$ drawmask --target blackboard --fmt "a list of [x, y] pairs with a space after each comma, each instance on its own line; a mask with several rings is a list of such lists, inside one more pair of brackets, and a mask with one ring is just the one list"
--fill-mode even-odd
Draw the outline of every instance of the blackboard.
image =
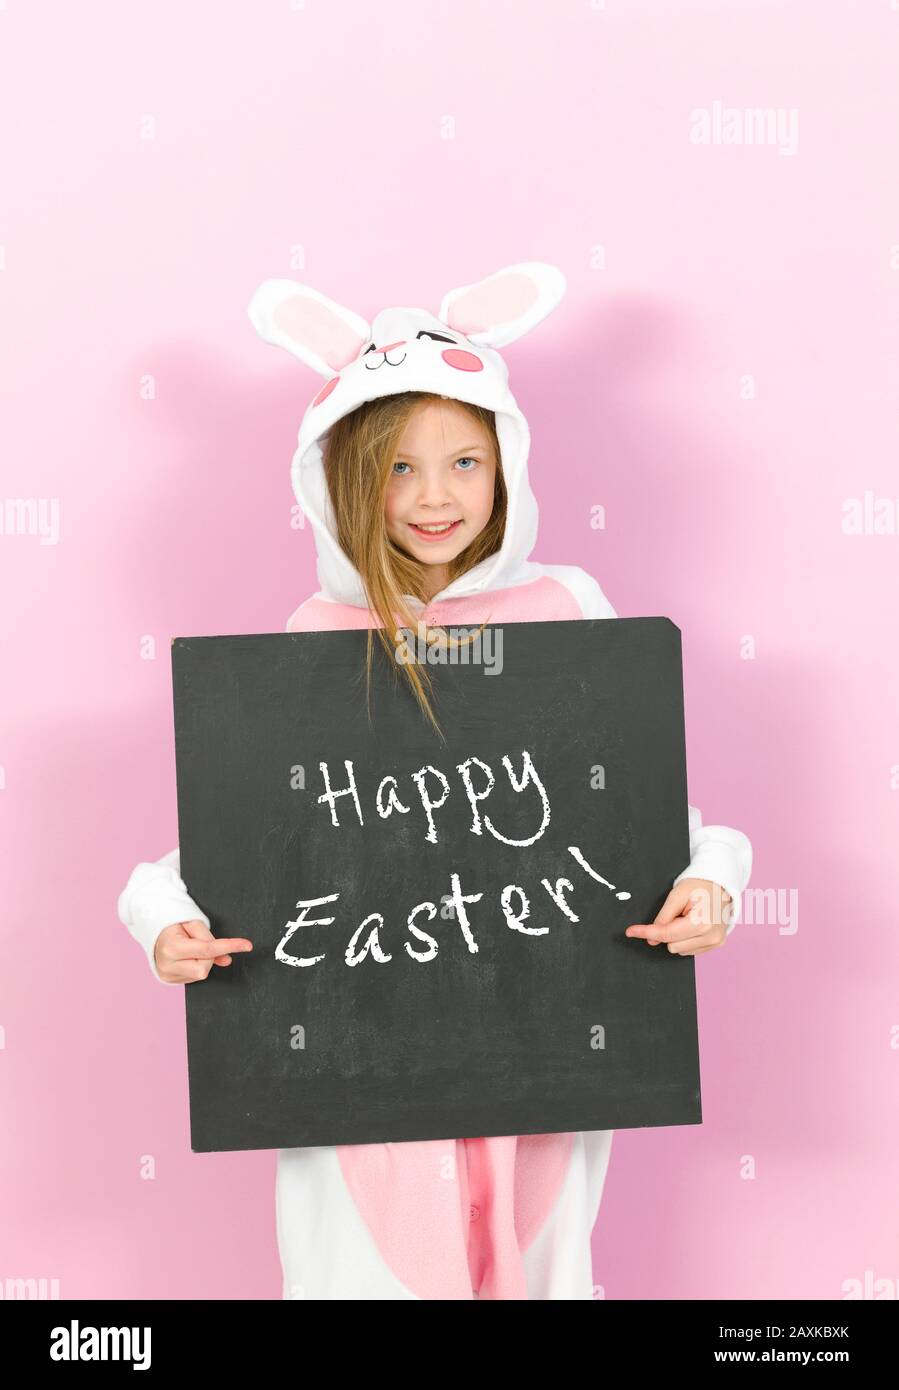
[[187, 637], [172, 642], [181, 874], [218, 936], [247, 936], [255, 948], [185, 988], [192, 1149], [199, 1151], [389, 1142], [700, 1123], [701, 1109], [693, 960], [624, 936], [627, 924], [651, 922], [689, 857], [680, 631], [667, 617], [489, 624], [470, 660], [427, 665], [445, 744], [423, 719], [400, 667], [376, 643], [368, 708], [365, 678], [366, 631]]

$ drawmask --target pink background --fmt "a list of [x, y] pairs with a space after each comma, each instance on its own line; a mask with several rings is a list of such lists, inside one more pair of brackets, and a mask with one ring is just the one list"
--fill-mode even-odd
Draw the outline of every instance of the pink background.
[[[608, 1299], [843, 1297], [848, 1279], [899, 1278], [899, 1004], [897, 1000], [897, 535], [845, 535], [843, 503], [868, 491], [897, 501], [896, 403], [899, 194], [896, 177], [898, 11], [876, 3], [394, 3], [39, 3], [0, 9], [0, 245], [2, 496], [59, 499], [59, 541], [1, 534], [3, 674], [0, 737], [4, 960], [0, 987], [3, 1223], [0, 1276], [58, 1279], [62, 1297], [280, 1298], [272, 1152], [193, 1156], [189, 1149], [183, 991], [158, 986], [114, 907], [132, 865], [177, 843], [169, 642], [174, 635], [276, 631], [316, 585], [311, 532], [292, 528], [289, 465], [300, 416], [319, 379], [255, 337], [245, 307], [260, 280], [284, 274], [308, 282], [367, 317], [394, 302], [436, 309], [444, 291], [524, 258], [558, 263], [570, 290], [551, 320], [506, 352], [517, 397], [533, 428], [532, 475], [543, 518], [535, 559], [580, 565], [597, 577], [621, 616], [667, 614], [684, 630], [690, 795], [707, 820], [744, 828], [754, 844], [753, 888], [799, 894], [798, 931], [771, 909], [698, 962], [705, 1124], [696, 1128], [618, 1132], [594, 1241], [596, 1281]], [[799, 149], [691, 144], [690, 111], [714, 103], [798, 109]], [[140, 1177], [142, 1155], [155, 1157], [155, 1179]]]

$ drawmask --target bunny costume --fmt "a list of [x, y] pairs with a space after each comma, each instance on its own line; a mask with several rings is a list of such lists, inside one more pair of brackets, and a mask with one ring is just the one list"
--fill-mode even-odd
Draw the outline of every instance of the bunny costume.
[[[596, 1132], [279, 1150], [275, 1210], [285, 1299], [590, 1299], [594, 1295], [590, 1238], [600, 1203], [614, 1132]], [[508, 385], [508, 369], [498, 349], [527, 333], [557, 305], [566, 287], [561, 271], [543, 263], [522, 263], [446, 294], [436, 315], [421, 309], [385, 308], [370, 323], [308, 286], [288, 280], [266, 281], [248, 306], [251, 320], [265, 341], [282, 346], [326, 379], [304, 413], [292, 466], [293, 491], [316, 540], [318, 590], [297, 607], [287, 622], [287, 631], [365, 628], [374, 622], [359, 574], [338, 543], [324, 474], [322, 446], [331, 425], [363, 402], [414, 388], [483, 406], [494, 411], [509, 501], [501, 548], [450, 583], [425, 605], [409, 595], [410, 607], [428, 624], [443, 625], [613, 618], [617, 615], [594, 578], [576, 566], [543, 564], [529, 558], [537, 537], [538, 508], [528, 478], [529, 429]], [[158, 861], [137, 863], [118, 899], [119, 918], [144, 948], [156, 979], [155, 940], [165, 925], [190, 919], [210, 920], [188, 894], [176, 849]], [[745, 834], [721, 825], [703, 826], [699, 810], [689, 807], [690, 862], [678, 876], [714, 880], [733, 897], [732, 931], [751, 869], [752, 849]]]

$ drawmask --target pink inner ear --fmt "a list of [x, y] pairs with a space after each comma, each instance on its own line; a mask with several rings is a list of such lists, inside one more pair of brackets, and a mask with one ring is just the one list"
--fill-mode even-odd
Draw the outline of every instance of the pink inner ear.
[[448, 312], [448, 325], [467, 335], [517, 320], [525, 314], [537, 297], [537, 286], [528, 276], [519, 272], [509, 272], [491, 277], [459, 296], [451, 305]]
[[335, 370], [339, 371], [357, 356], [362, 340], [343, 319], [324, 303], [303, 295], [296, 295], [278, 306], [272, 315], [273, 321], [292, 341], [316, 354]]

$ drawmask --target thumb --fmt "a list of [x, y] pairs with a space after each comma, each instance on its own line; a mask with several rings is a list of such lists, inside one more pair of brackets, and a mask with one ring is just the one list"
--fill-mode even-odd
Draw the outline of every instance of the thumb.
[[655, 925], [668, 925], [681, 914], [684, 895], [679, 885], [670, 890], [660, 910], [654, 920]]
[[[188, 937], [199, 940], [209, 940], [214, 939], [213, 932], [200, 920], [196, 919], [188, 921], [179, 924]], [[231, 954], [215, 958], [214, 965], [223, 967], [231, 964], [232, 959]]]
[[179, 923], [179, 925], [187, 936], [193, 939], [200, 939], [204, 940], [213, 939], [213, 934], [203, 921], [199, 920], [190, 920]]

